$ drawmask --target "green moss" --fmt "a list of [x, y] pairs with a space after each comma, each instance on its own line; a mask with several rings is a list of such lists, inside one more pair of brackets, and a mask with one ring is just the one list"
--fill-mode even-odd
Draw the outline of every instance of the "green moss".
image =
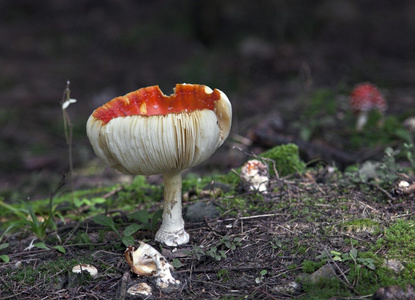
[[229, 281], [230, 277], [229, 272], [227, 269], [220, 269], [217, 274], [217, 277], [219, 281], [225, 282], [225, 283]]
[[365, 147], [372, 147], [382, 145], [388, 145], [392, 144], [397, 141], [411, 142], [412, 138], [410, 132], [405, 128], [403, 124], [403, 120], [395, 116], [382, 117], [378, 111], [369, 112], [368, 121], [363, 130], [360, 132], [355, 131], [350, 137], [350, 142], [352, 147], [356, 148]]
[[79, 276], [70, 272], [73, 266], [80, 264], [88, 264], [92, 263], [92, 258], [82, 257], [80, 262], [79, 258], [71, 259], [60, 257], [55, 260], [37, 264], [36, 266], [25, 264], [23, 263], [19, 268], [7, 270], [8, 283], [10, 284], [3, 287], [5, 292], [8, 289], [12, 289], [14, 283], [30, 289], [30, 286], [38, 282], [43, 282], [46, 286], [50, 287], [51, 284], [57, 284], [60, 279], [56, 274], [61, 274], [61, 276], [67, 276], [76, 280], [76, 285], [74, 282], [74, 286], [84, 285], [94, 280], [89, 274], [83, 274]]
[[415, 262], [415, 259], [413, 255], [415, 251], [415, 221], [409, 220], [397, 220], [396, 223], [392, 224], [389, 228], [385, 229], [385, 233], [383, 239], [377, 242], [377, 247], [386, 247], [388, 251], [388, 255], [404, 261], [411, 262]]
[[326, 299], [335, 298], [339, 296], [343, 298], [348, 296], [352, 296], [352, 293], [348, 290], [346, 286], [341, 283], [337, 278], [328, 279], [326, 278], [322, 279], [317, 282], [308, 281], [304, 281], [303, 284], [304, 297], [297, 298], [299, 299], [315, 299], [313, 300], [322, 299]]
[[73, 242], [73, 244], [90, 244], [91, 242], [91, 240], [89, 236], [86, 232], [79, 232], [75, 238]]
[[319, 89], [314, 91], [311, 98], [308, 102], [308, 106], [305, 115], [309, 118], [324, 115], [334, 115], [337, 110], [337, 103], [335, 100], [335, 93], [328, 89]]
[[364, 218], [362, 219], [355, 219], [347, 221], [342, 224], [342, 231], [351, 232], [355, 233], [363, 231], [370, 233], [373, 233], [380, 229], [379, 223], [370, 219]]
[[277, 146], [261, 154], [258, 156], [265, 158], [272, 160], [272, 161], [267, 160], [263, 161], [268, 164], [270, 170], [270, 174], [273, 175], [274, 171], [273, 161], [275, 162], [275, 167], [278, 172], [280, 176], [285, 176], [296, 173], [302, 173], [305, 169], [305, 163], [300, 159], [298, 146], [294, 144], [286, 144]]
[[146, 176], [139, 175], [135, 176], [133, 181], [130, 185], [126, 186], [121, 190], [117, 193], [117, 197], [112, 199], [112, 203], [109, 203], [110, 206], [118, 209], [129, 210], [133, 209], [139, 204], [143, 205], [148, 208], [156, 201], [160, 202], [163, 198], [164, 189], [159, 186], [148, 184]]
[[319, 263], [309, 260], [304, 260], [302, 264], [302, 268], [303, 272], [308, 273], [312, 273], [316, 271], [317, 269], [321, 267], [322, 263], [320, 261]]

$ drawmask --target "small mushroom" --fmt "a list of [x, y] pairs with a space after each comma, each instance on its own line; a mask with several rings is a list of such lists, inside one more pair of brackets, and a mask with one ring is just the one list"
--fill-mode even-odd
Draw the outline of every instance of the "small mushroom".
[[353, 111], [357, 116], [356, 130], [361, 131], [367, 122], [368, 116], [369, 111], [376, 110], [383, 114], [387, 107], [386, 101], [380, 92], [377, 87], [370, 83], [363, 83], [358, 85], [352, 90], [350, 98], [350, 106]]
[[155, 237], [156, 240], [170, 246], [185, 244], [189, 241], [189, 235], [184, 229], [184, 221], [182, 217], [182, 198], [181, 194], [182, 182], [181, 171], [199, 164], [207, 159], [223, 144], [230, 132], [232, 115], [231, 104], [225, 94], [217, 89], [213, 90], [206, 86], [194, 84], [177, 84], [173, 95], [167, 96], [162, 93], [158, 86], [146, 87], [130, 93], [124, 96], [115, 98], [94, 111], [87, 121], [87, 134], [95, 152], [106, 164], [124, 173], [136, 175], [146, 175], [163, 174], [164, 184], [164, 208], [162, 224]]
[[412, 182], [408, 182], [407, 180], [399, 180], [395, 185], [394, 189], [394, 193], [398, 195], [407, 195], [411, 194], [415, 192], [415, 182], [411, 181]]
[[403, 124], [407, 130], [411, 132], [415, 132], [415, 116], [411, 116], [407, 118], [403, 123]]
[[152, 295], [152, 288], [147, 283], [141, 282], [143, 283], [138, 283], [128, 288], [127, 293], [134, 296], [138, 295], [141, 296], [148, 296]]
[[98, 272], [97, 268], [92, 265], [88, 264], [81, 264], [77, 265], [72, 268], [72, 272], [74, 273], [78, 273], [87, 272], [93, 277], [97, 275], [98, 273]]
[[156, 277], [156, 283], [158, 287], [164, 290], [171, 290], [177, 288], [181, 281], [174, 279], [171, 273], [173, 269], [172, 265], [169, 264], [163, 255], [151, 246], [143, 242], [140, 242], [140, 246], [135, 250], [134, 247], [130, 246], [126, 249], [124, 255], [128, 264], [131, 268], [132, 272], [138, 275], [147, 276], [151, 276]]
[[268, 166], [260, 161], [255, 159], [253, 159], [245, 163], [241, 169], [241, 177], [244, 182], [244, 186], [246, 190], [256, 191], [264, 193], [268, 193], [269, 177]]

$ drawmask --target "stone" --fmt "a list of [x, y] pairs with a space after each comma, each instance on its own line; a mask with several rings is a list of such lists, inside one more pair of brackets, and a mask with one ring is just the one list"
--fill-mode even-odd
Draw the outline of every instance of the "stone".
[[215, 218], [219, 217], [221, 212], [220, 211], [219, 207], [211, 203], [201, 202], [197, 202], [187, 206], [185, 210], [186, 210], [184, 217], [187, 223], [188, 222], [199, 222], [204, 221], [205, 218]]

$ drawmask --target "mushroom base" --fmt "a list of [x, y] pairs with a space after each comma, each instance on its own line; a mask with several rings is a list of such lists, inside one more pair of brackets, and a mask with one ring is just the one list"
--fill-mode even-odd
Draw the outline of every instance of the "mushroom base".
[[168, 246], [176, 246], [188, 243], [189, 241], [189, 234], [183, 229], [173, 232], [166, 231], [161, 228], [157, 231], [157, 232], [155, 236], [155, 240], [159, 242], [161, 242]]

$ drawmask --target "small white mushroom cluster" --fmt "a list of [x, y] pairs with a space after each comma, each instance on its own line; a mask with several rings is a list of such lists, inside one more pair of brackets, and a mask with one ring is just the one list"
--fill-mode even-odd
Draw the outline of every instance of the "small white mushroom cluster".
[[127, 248], [124, 254], [125, 258], [133, 273], [143, 276], [156, 277], [156, 285], [161, 289], [167, 291], [174, 290], [180, 285], [180, 281], [175, 279], [172, 275], [171, 272], [173, 269], [172, 265], [168, 263], [165, 257], [159, 252], [151, 246], [145, 243], [140, 241], [140, 245], [136, 250], [134, 247], [130, 246]]
[[265, 194], [268, 193], [269, 177], [268, 166], [260, 161], [255, 159], [250, 160], [243, 165], [241, 169], [241, 177], [244, 183], [245, 190], [251, 191], [255, 191], [260, 192]]

